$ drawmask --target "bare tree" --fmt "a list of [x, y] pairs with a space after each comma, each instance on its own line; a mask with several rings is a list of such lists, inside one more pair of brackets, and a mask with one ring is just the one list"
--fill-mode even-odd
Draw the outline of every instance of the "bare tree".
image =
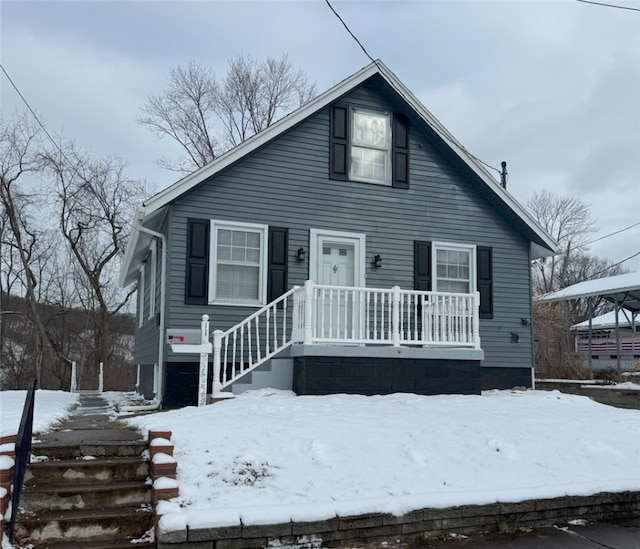
[[229, 68], [224, 79], [219, 80], [211, 70], [192, 61], [185, 67], [179, 66], [170, 72], [168, 88], [158, 95], [151, 95], [142, 110], [144, 114], [136, 122], [148, 127], [160, 137], [169, 137], [179, 144], [186, 156], [177, 160], [159, 159], [160, 166], [177, 171], [187, 172], [204, 166], [228, 149], [270, 126], [275, 120], [293, 108], [303, 105], [315, 95], [315, 84], [310, 83], [305, 72], [293, 67], [286, 54], [282, 54], [279, 58], [267, 57], [264, 61], [241, 55], [229, 61]]
[[8, 229], [4, 231], [7, 238], [3, 243], [11, 248], [17, 257], [15, 273], [20, 273], [20, 282], [23, 287], [27, 306], [26, 313], [35, 328], [35, 352], [32, 358], [35, 362], [35, 376], [39, 388], [42, 382], [42, 368], [45, 343], [54, 352], [57, 359], [63, 362], [69, 362], [56, 340], [46, 326], [43, 317], [38, 293], [40, 278], [37, 273], [46, 260], [43, 256], [47, 247], [38, 247], [42, 240], [42, 234], [29, 215], [29, 208], [35, 198], [26, 192], [21, 185], [24, 179], [40, 169], [38, 150], [41, 145], [39, 141], [39, 129], [25, 113], [8, 120], [0, 120], [0, 200]]
[[128, 177], [126, 173], [126, 163], [118, 158], [96, 159], [80, 151], [73, 143], [68, 143], [64, 155], [56, 151], [42, 156], [47, 170], [55, 176], [58, 186], [59, 228], [71, 255], [79, 301], [87, 314], [88, 327], [93, 334], [93, 351], [90, 362], [94, 365], [102, 362], [106, 369], [110, 367], [118, 330], [113, 330], [114, 319], [125, 310], [136, 288], [131, 287], [123, 291], [118, 288], [117, 277], [129, 229], [128, 219], [132, 217], [134, 207], [148, 196], [143, 184]]
[[572, 283], [568, 278], [572, 258], [578, 253], [583, 245], [587, 242], [589, 235], [598, 230], [591, 215], [590, 206], [578, 198], [556, 196], [546, 190], [534, 193], [527, 202], [527, 206], [531, 213], [542, 226], [559, 244], [559, 253], [549, 258], [544, 258], [535, 262], [533, 270], [534, 294], [538, 295], [562, 288]]
[[[527, 204], [531, 213], [559, 244], [559, 252], [554, 256], [533, 261], [532, 270], [533, 292], [536, 297], [587, 280], [620, 274], [627, 271], [622, 267], [614, 264], [611, 260], [590, 255], [587, 248], [589, 237], [597, 229], [588, 204], [577, 198], [560, 197], [545, 190], [534, 194]], [[537, 373], [557, 377], [574, 377], [584, 375], [580, 361], [574, 350], [573, 339], [569, 330], [570, 326], [587, 318], [590, 313], [597, 315], [611, 309], [610, 303], [599, 301], [588, 304], [579, 299], [567, 302], [547, 303], [534, 302], [535, 356]]]

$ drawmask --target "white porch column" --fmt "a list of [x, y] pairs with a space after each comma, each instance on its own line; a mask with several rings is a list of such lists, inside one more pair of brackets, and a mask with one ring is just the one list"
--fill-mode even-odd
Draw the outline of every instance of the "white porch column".
[[392, 289], [392, 341], [394, 347], [400, 347], [400, 334], [399, 330], [400, 320], [400, 287], [395, 285]]
[[312, 327], [313, 314], [312, 305], [313, 307], [314, 286], [313, 281], [307, 280], [304, 285], [305, 291], [304, 327], [304, 344], [309, 346], [312, 342], [313, 334], [313, 325]]

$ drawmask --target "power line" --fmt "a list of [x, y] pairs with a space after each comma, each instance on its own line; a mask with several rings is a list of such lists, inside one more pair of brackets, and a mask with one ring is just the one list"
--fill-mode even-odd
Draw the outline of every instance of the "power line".
[[38, 124], [48, 138], [60, 154], [78, 177], [82, 178], [76, 166], [71, 162], [62, 149], [50, 134], [34, 110], [18, 88], [4, 67], [0, 62], [0, 68], [7, 78], [18, 95], [31, 113]]
[[342, 18], [333, 7], [329, 1], [330, 0], [325, 0], [326, 4], [328, 5], [331, 10], [339, 20], [347, 31], [349, 33], [365, 54], [371, 61], [375, 63], [374, 59], [368, 52], [352, 31], [350, 30], [348, 26]]
[[640, 256], [640, 251], [639, 251], [634, 254], [622, 260], [607, 267], [599, 272], [595, 273], [592, 277], [593, 278], [597, 277], [599, 275], [632, 259], [638, 256]]
[[579, 2], [600, 6], [632, 11], [640, 12], [640, 8], [638, 8], [627, 6], [623, 6], [605, 3], [588, 0], [575, 0]]
[[588, 242], [579, 247], [583, 247], [599, 241], [604, 239], [621, 233], [640, 225], [640, 221], [631, 225], [619, 230], [613, 232]]
[[[350, 29], [346, 23], [331, 4], [329, 0], [325, 0], [325, 2], [347, 31], [370, 60], [380, 68], [380, 67], [376, 59], [371, 56], [360, 41]], [[465, 147], [462, 147], [468, 155], [488, 168], [493, 170], [500, 175], [503, 173], [498, 169], [483, 161], [469, 152]], [[408, 102], [407, 98], [402, 94], [401, 90], [397, 90], [404, 99]], [[441, 136], [447, 141], [450, 141], [445, 136]]]

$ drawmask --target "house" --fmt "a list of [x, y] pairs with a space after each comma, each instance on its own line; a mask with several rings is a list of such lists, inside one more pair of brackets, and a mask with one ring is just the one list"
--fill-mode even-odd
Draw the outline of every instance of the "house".
[[[572, 326], [570, 331], [574, 334], [575, 342], [575, 350], [582, 359], [585, 364], [589, 363], [593, 368], [600, 369], [617, 368], [618, 352], [618, 343], [616, 335], [616, 325], [615, 310], [593, 318], [591, 322], [591, 336], [589, 332], [589, 319]], [[633, 370], [640, 362], [640, 326], [635, 320], [635, 315], [624, 313], [619, 316], [618, 325], [620, 340], [620, 350], [621, 370]]]
[[420, 394], [478, 393], [483, 389], [531, 385], [533, 363], [531, 317], [530, 260], [552, 254], [556, 244], [528, 213], [435, 118], [381, 61], [375, 61], [260, 133], [149, 199], [139, 208], [125, 254], [121, 284], [138, 283], [138, 321], [134, 357], [139, 367], [139, 384], [144, 394], [155, 393], [170, 407], [196, 403], [199, 355], [174, 353], [169, 343], [198, 342], [202, 314], [208, 314], [214, 346], [209, 387], [236, 392], [263, 386], [294, 389], [298, 394], [415, 392]]

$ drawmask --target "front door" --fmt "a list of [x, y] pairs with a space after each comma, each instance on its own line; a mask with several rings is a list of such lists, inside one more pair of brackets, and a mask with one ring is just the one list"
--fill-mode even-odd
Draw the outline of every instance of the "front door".
[[364, 248], [364, 235], [326, 232], [316, 234], [316, 284], [334, 287], [319, 289], [317, 296], [316, 323], [316, 334], [320, 339], [345, 341], [356, 339], [361, 317], [355, 304], [361, 300], [349, 288], [364, 285], [362, 278], [364, 271], [362, 263]]

